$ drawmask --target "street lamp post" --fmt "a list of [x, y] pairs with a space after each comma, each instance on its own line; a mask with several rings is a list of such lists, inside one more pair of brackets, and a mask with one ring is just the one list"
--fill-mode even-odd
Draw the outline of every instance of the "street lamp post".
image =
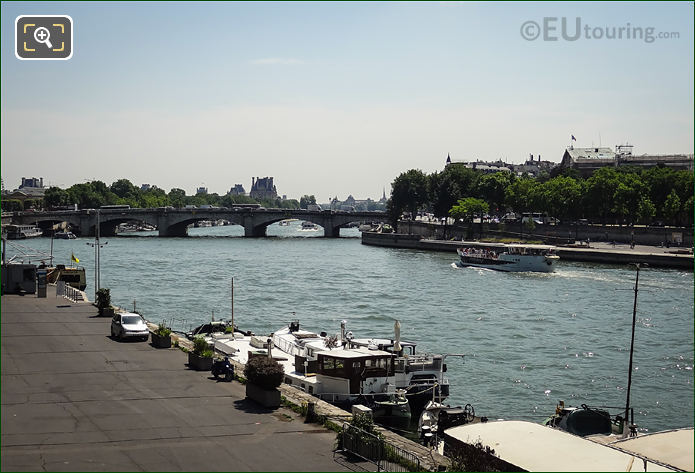
[[[637, 300], [639, 277], [639, 272], [641, 268], [647, 266], [646, 264], [640, 264], [635, 264], [636, 270], [636, 276], [634, 290], [633, 316], [632, 325], [632, 330], [630, 350], [629, 365], [626, 400], [625, 415], [625, 424], [624, 433], [629, 423], [629, 416], [631, 382], [633, 365], [634, 341], [635, 336], [636, 314]], [[634, 422], [633, 418], [632, 422]]]
[[95, 237], [95, 243], [87, 243], [87, 245], [94, 247], [95, 251], [95, 289], [94, 287], [95, 295], [95, 302], [97, 298], [97, 292], [100, 288], [100, 248], [109, 243], [100, 244], [100, 211], [98, 208], [96, 211], [97, 220], [96, 218]]

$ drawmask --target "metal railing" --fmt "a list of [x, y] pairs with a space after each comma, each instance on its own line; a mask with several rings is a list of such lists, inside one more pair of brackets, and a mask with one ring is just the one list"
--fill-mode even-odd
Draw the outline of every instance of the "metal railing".
[[340, 450], [351, 454], [376, 465], [377, 471], [408, 472], [421, 471], [420, 460], [414, 453], [405, 450], [371, 433], [350, 424], [344, 422], [341, 434], [341, 445]]
[[73, 302], [83, 301], [84, 299], [83, 295], [81, 291], [67, 284], [63, 281], [58, 281], [56, 288], [56, 296], [61, 296]]

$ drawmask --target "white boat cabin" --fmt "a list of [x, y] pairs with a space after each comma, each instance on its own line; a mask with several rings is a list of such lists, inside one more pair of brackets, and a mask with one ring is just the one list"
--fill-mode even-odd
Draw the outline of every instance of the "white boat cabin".
[[316, 378], [320, 387], [320, 392], [313, 393], [331, 402], [352, 399], [361, 394], [372, 394], [394, 392], [395, 388], [394, 354], [388, 352], [363, 348], [347, 349], [338, 349], [317, 352]]

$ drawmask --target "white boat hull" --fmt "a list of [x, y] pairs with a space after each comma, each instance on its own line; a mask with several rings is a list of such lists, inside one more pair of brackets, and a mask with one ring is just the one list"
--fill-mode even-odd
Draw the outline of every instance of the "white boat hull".
[[505, 252], [498, 255], [490, 252], [480, 251], [466, 252], [459, 249], [458, 252], [460, 259], [458, 265], [464, 267], [474, 267], [507, 272], [553, 272], [559, 257], [551, 254], [520, 254], [516, 253], [512, 254]]

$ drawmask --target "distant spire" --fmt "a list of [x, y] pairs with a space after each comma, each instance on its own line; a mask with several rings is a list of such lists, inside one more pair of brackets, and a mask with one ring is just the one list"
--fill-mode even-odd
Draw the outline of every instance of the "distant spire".
[[446, 164], [451, 164], [451, 160], [449, 152], [447, 156]]
[[385, 191], [385, 187], [383, 187], [383, 192], [382, 199], [385, 200], [386, 200]]

